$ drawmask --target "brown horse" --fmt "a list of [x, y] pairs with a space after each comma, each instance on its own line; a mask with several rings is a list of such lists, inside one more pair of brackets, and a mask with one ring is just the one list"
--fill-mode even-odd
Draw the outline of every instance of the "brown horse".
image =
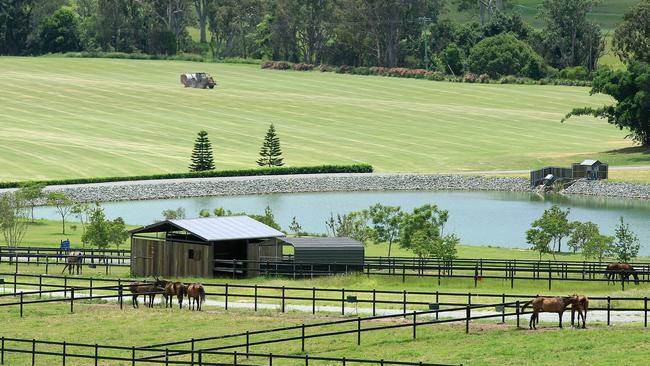
[[539, 312], [554, 312], [559, 314], [559, 327], [562, 328], [562, 316], [567, 307], [576, 303], [577, 299], [575, 296], [569, 296], [565, 297], [538, 297], [525, 303], [521, 309], [522, 313], [526, 307], [532, 303], [533, 313], [530, 319], [529, 326], [530, 329], [537, 329], [536, 325], [539, 321]]
[[627, 263], [621, 262], [614, 263], [610, 263], [606, 268], [605, 273], [605, 277], [610, 281], [615, 281], [617, 274], [622, 281], [629, 281], [630, 274], [634, 277], [634, 282], [637, 286], [639, 284], [639, 280], [638, 276], [634, 267]]
[[76, 266], [76, 274], [79, 275], [82, 271], [82, 266], [83, 256], [81, 252], [76, 250], [68, 253], [66, 259], [66, 263], [61, 273], [64, 273], [67, 268], [70, 275], [72, 275]]
[[578, 329], [580, 326], [580, 320], [582, 317], [583, 324], [582, 328], [586, 328], [586, 317], [589, 305], [589, 301], [586, 295], [574, 295], [576, 298], [576, 303], [572, 305], [571, 324], [574, 325], [575, 312], [578, 312]]
[[[154, 303], [155, 295], [158, 293], [164, 293], [165, 287], [168, 281], [160, 280], [157, 277], [154, 283], [145, 282], [141, 281], [134, 282], [129, 285], [129, 290], [132, 295], [132, 305], [135, 309], [139, 307], [137, 298], [142, 294], [145, 298], [145, 303], [148, 307], [152, 308]], [[149, 301], [147, 303], [147, 297]]]
[[200, 311], [201, 309], [201, 305], [205, 300], [205, 289], [200, 283], [194, 283], [187, 286], [187, 290], [186, 293], [191, 306], [191, 310], [194, 310], [194, 304], [196, 303], [197, 310]]
[[179, 308], [183, 309], [182, 308], [182, 304], [184, 295], [188, 287], [180, 282], [168, 282], [165, 287], [163, 295], [165, 298], [165, 307], [173, 308], [173, 303], [172, 303], [174, 294], [176, 296], [179, 304]]

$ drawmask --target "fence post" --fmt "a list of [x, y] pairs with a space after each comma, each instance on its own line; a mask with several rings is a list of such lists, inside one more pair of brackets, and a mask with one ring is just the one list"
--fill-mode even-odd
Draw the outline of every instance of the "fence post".
[[316, 289], [314, 286], [312, 289], [312, 314], [315, 314], [316, 302]]
[[301, 349], [303, 353], [305, 350], [305, 326], [306, 325], [302, 324], [301, 329]]
[[23, 293], [21, 290], [20, 295], [20, 316], [22, 319], [23, 315]]
[[237, 350], [236, 352], [236, 349], [233, 353], [233, 364], [236, 365], [238, 364]]
[[92, 300], [93, 294], [93, 280], [91, 276], [89, 279], [89, 285], [90, 297]]
[[42, 289], [42, 274], [39, 274], [39, 298], [42, 298], [42, 293], [41, 295]]
[[438, 304], [438, 309], [435, 314], [435, 319], [438, 320], [439, 320], [439, 292], [437, 289], [436, 294], [436, 304]]
[[372, 300], [372, 312], [373, 316], [376, 316], [376, 289], [373, 288], [372, 295], [373, 295]]
[[258, 307], [258, 287], [256, 283], [254, 286], [254, 311], [257, 311]]
[[45, 270], [46, 274], [48, 274], [49, 266], [49, 256], [47, 256], [45, 257], [46, 261], [45, 266]]
[[198, 360], [199, 366], [202, 366], [202, 350], [198, 350]]
[[66, 364], [66, 343], [64, 340], [62, 343], [62, 365], [65, 366]]
[[342, 288], [341, 293], [341, 314], [344, 315], [345, 313], [345, 290], [346, 289]]
[[70, 313], [74, 313], [74, 288], [71, 288], [70, 294], [71, 292], [70, 305]]
[[471, 305], [468, 305], [466, 308], [466, 328], [465, 326], [466, 334], [470, 333], [469, 332], [469, 323], [471, 315]]
[[34, 366], [35, 366], [35, 358], [36, 352], [35, 354], [36, 348], [36, 341], [34, 338], [32, 341], [32, 350], [31, 355], [32, 353], [31, 365]]
[[123, 309], [123, 286], [121, 283], [119, 286], [118, 292], [120, 307], [120, 309]]
[[5, 339], [3, 335], [1, 338], [1, 343], [0, 360], [0, 364], [4, 365], [5, 344]]
[[477, 288], [478, 278], [478, 264], [475, 268], [474, 277], [474, 287]]
[[284, 313], [285, 311], [285, 287], [283, 284], [282, 289], [282, 295], [281, 312]]
[[342, 359], [342, 366], [346, 366], [346, 359], [344, 356]]
[[648, 299], [649, 298], [645, 297], [643, 299], [643, 326], [647, 328], [648, 326]]
[[402, 282], [405, 283], [405, 264], [403, 264], [402, 267]]
[[98, 364], [98, 345], [96, 344], [95, 343], [94, 352], [95, 350], [94, 355], [94, 362], [95, 366], [99, 365]]
[[357, 344], [360, 345], [361, 343], [361, 317], [358, 317], [357, 322], [357, 331], [358, 335], [357, 340]]
[[132, 360], [132, 366], [135, 366], [135, 346], [132, 346], [132, 357], [131, 362]]
[[249, 331], [246, 331], [246, 352], [247, 354], [246, 358], [249, 358], [249, 356], [248, 354], [250, 353], [249, 349], [250, 337]]
[[607, 324], [609, 327], [610, 323], [610, 316], [611, 304], [611, 300], [610, 296], [607, 296]]
[[[195, 340], [193, 337], [191, 340], [191, 364], [192, 366], [194, 365], [195, 355]], [[247, 339], [248, 340], [248, 337], [247, 335]], [[249, 342], [247, 341], [247, 343]]]
[[506, 304], [505, 298], [505, 294], [502, 294], [502, 302], [503, 306], [502, 311], [502, 323], [505, 323], [505, 302]]
[[413, 311], [413, 339], [416, 339], [416, 330], [417, 324], [416, 320], [417, 312], [415, 311]]
[[14, 273], [14, 279], [13, 284], [14, 290], [13, 288], [14, 296], [17, 291], [17, 272]]
[[551, 290], [552, 284], [552, 270], [550, 266], [549, 265], [548, 280], [548, 289]]
[[309, 356], [307, 355], [305, 355], [305, 366], [308, 366], [309, 364]]
[[518, 299], [516, 302], [516, 314], [517, 328], [521, 327], [520, 326], [520, 302]]
[[227, 282], [225, 285], [225, 310], [228, 310], [228, 289], [229, 287]]
[[67, 275], [64, 275], [64, 297], [67, 297]]
[[165, 348], [165, 365], [168, 366], [169, 364], [169, 353], [168, 348]]

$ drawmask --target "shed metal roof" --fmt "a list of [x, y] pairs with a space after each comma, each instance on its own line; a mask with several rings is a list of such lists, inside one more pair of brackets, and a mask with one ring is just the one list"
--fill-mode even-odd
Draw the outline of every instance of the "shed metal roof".
[[592, 166], [598, 163], [598, 164], [602, 164], [601, 162], [597, 160], [587, 159], [588, 160], [584, 160], [580, 165], [587, 166]]
[[156, 223], [137, 229], [131, 230], [131, 234], [143, 233], [162, 232], [184, 230], [206, 241], [218, 241], [283, 237], [285, 234], [277, 230], [247, 216], [225, 216], [223, 217], [200, 218], [194, 219], [182, 219], [168, 220]]
[[301, 237], [297, 238], [293, 237], [284, 237], [279, 239], [295, 247], [293, 248], [310, 249], [351, 249], [364, 248], [363, 244], [359, 241], [346, 237]]

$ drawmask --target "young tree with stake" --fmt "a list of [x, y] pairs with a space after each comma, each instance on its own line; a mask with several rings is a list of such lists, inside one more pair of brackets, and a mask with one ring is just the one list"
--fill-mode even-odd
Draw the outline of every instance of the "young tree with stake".
[[65, 235], [65, 223], [66, 218], [73, 208], [74, 203], [68, 196], [61, 192], [50, 192], [47, 196], [47, 204], [50, 206], [54, 206], [61, 217], [62, 221], [62, 234]]

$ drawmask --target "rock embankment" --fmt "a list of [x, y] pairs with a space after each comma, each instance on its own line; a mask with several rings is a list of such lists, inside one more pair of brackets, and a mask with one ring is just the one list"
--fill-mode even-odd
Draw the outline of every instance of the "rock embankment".
[[572, 185], [561, 192], [564, 194], [570, 194], [585, 195], [605, 197], [614, 197], [631, 198], [650, 199], [650, 185], [646, 184], [642, 184], [621, 182], [615, 182], [603, 180], [597, 181], [591, 181], [583, 179], [577, 181]]
[[426, 174], [324, 174], [320, 175], [297, 175], [184, 179], [149, 181], [136, 181], [77, 185], [55, 186], [48, 187], [47, 191], [61, 191], [74, 200], [80, 202], [100, 202], [134, 200], [161, 199], [206, 196], [262, 194], [267, 193], [331, 192], [342, 191], [428, 190], [517, 191], [530, 191], [528, 180], [521, 178]]

